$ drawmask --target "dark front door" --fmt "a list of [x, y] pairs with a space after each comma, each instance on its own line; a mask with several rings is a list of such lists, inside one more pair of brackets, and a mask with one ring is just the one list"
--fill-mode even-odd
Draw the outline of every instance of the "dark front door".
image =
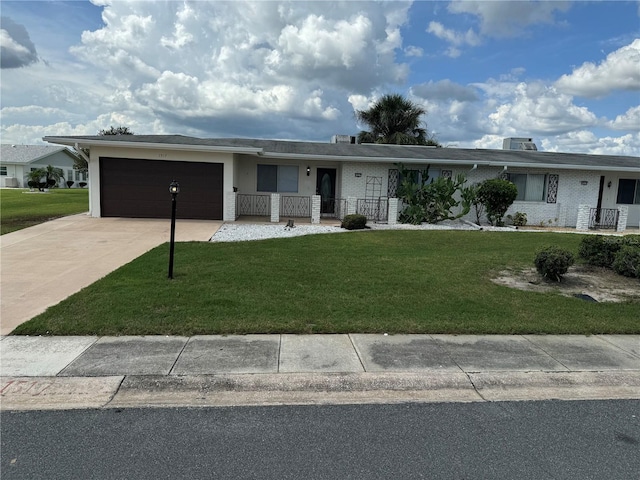
[[336, 175], [336, 169], [324, 168], [317, 168], [317, 177], [316, 194], [321, 196], [321, 214], [335, 214], [335, 197]]

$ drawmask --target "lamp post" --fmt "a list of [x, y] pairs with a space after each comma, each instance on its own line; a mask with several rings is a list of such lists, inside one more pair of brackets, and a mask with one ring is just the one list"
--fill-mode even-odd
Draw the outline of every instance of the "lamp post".
[[176, 209], [176, 197], [180, 190], [179, 185], [177, 181], [173, 180], [169, 187], [169, 191], [172, 196], [172, 209], [171, 222], [170, 245], [170, 254], [169, 263], [168, 278], [173, 279], [174, 248], [175, 244], [175, 231]]

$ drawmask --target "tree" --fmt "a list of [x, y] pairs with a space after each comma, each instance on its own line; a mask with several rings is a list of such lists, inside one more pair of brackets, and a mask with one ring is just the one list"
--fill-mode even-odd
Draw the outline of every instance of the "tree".
[[[419, 224], [423, 222], [433, 223], [460, 218], [469, 212], [471, 204], [468, 200], [468, 187], [465, 187], [466, 179], [463, 174], [459, 174], [455, 178], [439, 177], [429, 182], [428, 168], [421, 172], [408, 170], [398, 163], [401, 177], [401, 181], [397, 191], [397, 196], [403, 202], [404, 207], [400, 215], [400, 221], [404, 223]], [[461, 210], [457, 215], [451, 212], [462, 204]], [[461, 200], [456, 199], [459, 193]]]
[[428, 145], [441, 146], [438, 142], [428, 136], [426, 128], [422, 128], [423, 123], [420, 118], [426, 114], [426, 110], [398, 94], [387, 94], [374, 103], [368, 110], [356, 110], [355, 114], [358, 121], [368, 125], [371, 131], [361, 131], [358, 136], [359, 143], [407, 144], [412, 145]]
[[[119, 127], [110, 126], [110, 129], [103, 129], [98, 132], [98, 136], [119, 135], [135, 135], [128, 127], [124, 126], [117, 126]], [[81, 172], [87, 172], [88, 168], [87, 162], [82, 155], [78, 153], [77, 157], [74, 161], [74, 169]], [[85, 156], [89, 158], [89, 149], [81, 149]]]
[[44, 170], [45, 182], [47, 185], [47, 187], [52, 187], [58, 184], [62, 178], [64, 181], [64, 173], [62, 169], [58, 168], [48, 165]]
[[98, 135], [100, 136], [115, 135], [131, 135], [135, 134], [131, 131], [130, 131], [129, 127], [123, 126], [125, 127], [121, 126], [116, 127], [110, 126], [111, 127], [107, 130], [108, 129], [103, 129], [99, 131]]

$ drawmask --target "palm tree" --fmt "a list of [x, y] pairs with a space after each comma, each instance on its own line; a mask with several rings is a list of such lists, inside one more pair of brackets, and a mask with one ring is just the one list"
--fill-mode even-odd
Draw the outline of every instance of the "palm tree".
[[55, 186], [59, 183], [61, 179], [64, 180], [64, 173], [62, 169], [49, 165], [44, 169], [47, 187], [51, 187]]
[[358, 121], [367, 124], [372, 131], [361, 131], [358, 136], [359, 143], [409, 144], [416, 145], [431, 145], [440, 146], [438, 142], [427, 136], [427, 129], [422, 127], [421, 116], [426, 114], [426, 110], [420, 106], [406, 99], [401, 94], [387, 94], [374, 103], [368, 110], [356, 110], [355, 114]]

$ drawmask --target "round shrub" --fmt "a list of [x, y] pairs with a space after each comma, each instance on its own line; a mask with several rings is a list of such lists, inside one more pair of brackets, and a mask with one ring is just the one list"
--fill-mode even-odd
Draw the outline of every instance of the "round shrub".
[[624, 245], [616, 254], [612, 266], [615, 272], [621, 275], [633, 278], [640, 278], [640, 246]]
[[537, 252], [534, 261], [537, 271], [545, 277], [553, 279], [559, 282], [568, 269], [574, 262], [574, 258], [572, 253], [557, 246], [549, 246], [542, 249]]
[[592, 236], [590, 235], [584, 238], [581, 243], [579, 249], [579, 256], [584, 259], [589, 264], [595, 266], [611, 268], [616, 254], [620, 250], [623, 240], [619, 237], [606, 237], [599, 235]]
[[518, 192], [516, 185], [506, 180], [497, 178], [495, 179], [489, 179], [482, 182], [479, 187], [477, 195], [479, 200], [485, 207], [488, 221], [491, 225], [504, 226], [503, 218], [506, 212], [516, 199]]
[[352, 214], [350, 215], [346, 215], [341, 223], [341, 227], [350, 230], [364, 229], [366, 227], [366, 223], [367, 219], [364, 215], [356, 214]]

